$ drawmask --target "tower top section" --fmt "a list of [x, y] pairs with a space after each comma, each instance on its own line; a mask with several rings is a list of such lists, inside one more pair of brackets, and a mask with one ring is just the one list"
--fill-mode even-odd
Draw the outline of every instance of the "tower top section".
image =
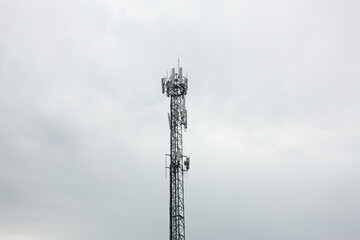
[[162, 85], [162, 93], [166, 94], [168, 96], [166, 97], [175, 96], [183, 96], [187, 94], [188, 82], [187, 76], [183, 76], [183, 74], [182, 67], [178, 67], [178, 71], [176, 74], [175, 69], [176, 68], [172, 68], [170, 76], [167, 76], [161, 79]]

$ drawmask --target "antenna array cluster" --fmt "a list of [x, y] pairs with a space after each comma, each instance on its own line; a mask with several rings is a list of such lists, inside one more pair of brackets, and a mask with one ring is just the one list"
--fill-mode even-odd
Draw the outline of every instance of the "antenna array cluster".
[[[181, 123], [184, 127], [184, 129], [187, 129], [187, 112], [185, 104], [185, 97], [183, 97], [187, 94], [188, 84], [188, 80], [187, 76], [183, 76], [182, 71], [182, 67], [178, 67], [178, 73], [175, 72], [175, 68], [172, 68], [170, 77], [167, 76], [161, 79], [162, 87], [162, 93], [167, 95], [167, 97], [171, 97], [172, 96], [177, 97], [181, 97], [180, 100], [180, 106], [178, 106], [179, 111], [178, 114], [177, 118], [179, 118]], [[170, 126], [170, 114], [168, 114], [169, 122], [169, 128]]]

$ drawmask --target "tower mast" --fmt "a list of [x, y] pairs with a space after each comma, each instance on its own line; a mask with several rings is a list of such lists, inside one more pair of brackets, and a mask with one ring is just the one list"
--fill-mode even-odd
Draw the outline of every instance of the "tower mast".
[[170, 164], [166, 167], [169, 169], [170, 181], [170, 197], [169, 220], [170, 240], [185, 240], [184, 188], [184, 173], [189, 170], [190, 158], [184, 155], [183, 154], [183, 142], [182, 138], [183, 126], [186, 131], [187, 125], [187, 112], [185, 106], [185, 96], [187, 93], [188, 83], [188, 79], [182, 75], [182, 68], [178, 65], [178, 73], [175, 72], [175, 68], [172, 68], [170, 76], [162, 77], [162, 93], [166, 94], [167, 97], [170, 97], [170, 114], [168, 114], [170, 131], [170, 154], [166, 155], [170, 157]]

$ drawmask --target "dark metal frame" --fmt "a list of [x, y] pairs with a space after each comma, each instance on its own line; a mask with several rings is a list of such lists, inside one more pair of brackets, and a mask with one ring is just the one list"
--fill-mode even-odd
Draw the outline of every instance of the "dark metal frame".
[[187, 79], [181, 75], [183, 69], [179, 68], [179, 73], [175, 73], [174, 68], [172, 71], [172, 75], [168, 78], [162, 78], [162, 85], [163, 93], [166, 93], [168, 97], [170, 97], [170, 137], [170, 163], [168, 167], [170, 175], [170, 205], [169, 214], [170, 226], [169, 224], [170, 232], [170, 240], [185, 240], [185, 214], [184, 207], [185, 209], [184, 200], [184, 174], [189, 168], [189, 158], [183, 155], [183, 144], [182, 135], [183, 125], [186, 130], [187, 124], [185, 104], [185, 96], [187, 93]]

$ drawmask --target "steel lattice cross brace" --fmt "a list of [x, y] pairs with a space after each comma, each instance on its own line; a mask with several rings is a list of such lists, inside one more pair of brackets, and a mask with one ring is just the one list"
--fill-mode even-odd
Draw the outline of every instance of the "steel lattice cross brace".
[[170, 240], [185, 240], [185, 223], [184, 200], [184, 183], [183, 179], [184, 174], [189, 168], [189, 157], [183, 156], [183, 151], [182, 130], [187, 128], [187, 112], [185, 106], [185, 96], [187, 93], [187, 83], [188, 81], [186, 77], [182, 76], [182, 68], [179, 67], [178, 73], [175, 73], [175, 68], [172, 69], [170, 77], [162, 78], [162, 92], [166, 94], [170, 99], [170, 115], [168, 113], [170, 129], [170, 155], [170, 163], [168, 167], [170, 174], [170, 207], [169, 211], [170, 223]]

